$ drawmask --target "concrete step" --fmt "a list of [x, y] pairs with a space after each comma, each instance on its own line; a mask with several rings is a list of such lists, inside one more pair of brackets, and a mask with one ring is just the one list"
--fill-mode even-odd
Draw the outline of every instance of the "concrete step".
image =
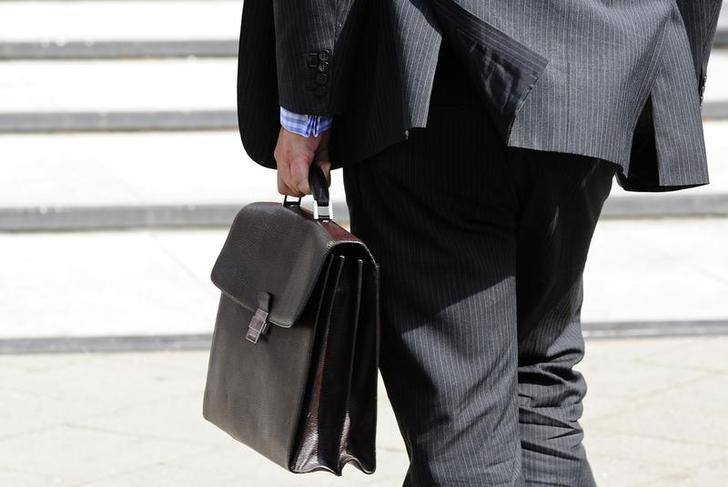
[[[19, 339], [91, 337], [150, 337], [162, 341], [165, 336], [177, 336], [188, 343], [203, 343], [212, 331], [219, 292], [210, 281], [209, 274], [227, 233], [225, 229], [215, 230], [158, 230], [39, 234], [0, 234], [0, 269], [4, 270], [0, 284], [0, 339]], [[592, 336], [622, 336], [725, 332], [728, 315], [728, 255], [724, 250], [728, 237], [728, 219], [696, 220], [600, 221], [595, 232], [585, 276], [585, 299], [581, 317]]]
[[724, 40], [728, 43], [728, 36], [725, 35], [728, 34], [728, 4], [722, 1], [721, 12], [718, 23], [718, 29], [716, 35], [719, 39]]
[[243, 2], [230, 0], [151, 0], [76, 0], [53, 1], [11, 0], [0, 2], [0, 43], [28, 42], [52, 44], [109, 41], [158, 41], [181, 40], [193, 41], [226, 40], [238, 39]]
[[704, 95], [703, 114], [703, 118], [724, 118], [728, 117], [728, 81], [728, 49], [719, 49], [712, 52], [708, 64], [708, 77], [706, 83]]
[[[186, 1], [92, 1], [51, 2], [43, 1], [0, 1], [0, 60], [79, 59], [174, 57], [231, 57], [236, 55], [242, 3], [228, 0]], [[65, 22], [57, 22], [62, 17]]]
[[0, 60], [42, 60], [99, 59], [158, 58], [215, 57], [233, 57], [237, 55], [238, 41], [233, 39], [222, 39], [220, 40], [196, 40], [124, 41], [94, 41], [10, 42], [0, 43]]
[[0, 64], [0, 123], [5, 130], [11, 129], [8, 120], [17, 115], [40, 114], [43, 118], [49, 113], [66, 114], [76, 112], [90, 113], [175, 111], [180, 112], [203, 110], [234, 110], [236, 101], [236, 62], [231, 59], [192, 59], [177, 59], [116, 61], [9, 61]]
[[[236, 127], [237, 65], [233, 58], [190, 58], [184, 59], [60, 61], [9, 61], [0, 63], [0, 133], [33, 133], [124, 130], [206, 130]], [[728, 118], [728, 84], [719, 81], [728, 78], [728, 51], [718, 51], [711, 56], [703, 111], [705, 119]]]
[[[0, 59], [66, 59], [203, 56], [230, 57], [236, 54], [242, 3], [227, 0], [197, 1], [92, 1], [55, 2], [35, 1], [0, 1]], [[717, 47], [728, 47], [728, 10], [724, 10], [715, 39]], [[174, 22], [169, 22], [170, 15], [174, 15]], [[64, 18], [64, 22], [58, 23], [57, 18]]]
[[[236, 130], [201, 132], [166, 132], [0, 135], [4, 155], [3, 166], [5, 177], [0, 179], [0, 231], [18, 231], [187, 226], [227, 226], [235, 212], [243, 205], [257, 200], [283, 201], [277, 190], [276, 172], [258, 165], [246, 156]], [[625, 192], [615, 183], [604, 210], [604, 218], [728, 215], [728, 164], [721, 163], [728, 157], [728, 121], [705, 123], [709, 155], [711, 184], [679, 192], [655, 194]], [[348, 218], [341, 170], [333, 171], [331, 193], [336, 221], [346, 222]], [[312, 205], [312, 198], [308, 196], [302, 200], [304, 205]]]

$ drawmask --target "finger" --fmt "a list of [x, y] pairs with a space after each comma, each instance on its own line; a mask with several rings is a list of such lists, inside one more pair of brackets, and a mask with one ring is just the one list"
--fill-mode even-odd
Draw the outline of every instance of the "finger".
[[283, 156], [277, 155], [276, 157], [277, 173], [277, 185], [279, 194], [294, 196], [296, 197], [304, 195], [291, 184], [291, 175], [290, 166], [287, 160]]
[[276, 163], [277, 175], [277, 182], [278, 192], [281, 194], [292, 194], [291, 189], [288, 184], [289, 174], [290, 173], [288, 163], [283, 152], [280, 137], [278, 143], [274, 151], [274, 159]]
[[294, 196], [294, 191], [291, 190], [291, 189], [285, 182], [280, 171], [278, 171], [277, 176], [277, 188], [279, 193], [283, 195], [289, 195]]
[[287, 194], [292, 195], [291, 189], [288, 185], [286, 181], [285, 175], [285, 171], [282, 163], [277, 163], [277, 189], [280, 194]]
[[281, 194], [293, 196], [298, 197], [303, 197], [305, 193], [303, 193], [293, 186], [290, 182], [290, 176], [288, 182], [285, 176], [285, 172], [278, 171], [277, 175], [278, 191]]
[[309, 194], [311, 193], [308, 181], [308, 177], [310, 162], [302, 158], [297, 158], [292, 160], [290, 169], [291, 171], [290, 184], [294, 189], [303, 193], [304, 194]]

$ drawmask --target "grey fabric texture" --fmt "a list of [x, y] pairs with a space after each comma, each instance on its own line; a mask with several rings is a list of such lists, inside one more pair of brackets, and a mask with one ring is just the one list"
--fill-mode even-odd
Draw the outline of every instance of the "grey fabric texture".
[[[366, 159], [390, 145], [406, 139], [408, 129], [426, 127], [434, 73], [443, 38], [450, 42], [471, 83], [507, 146], [585, 155], [619, 164], [618, 183], [628, 191], [670, 191], [709, 183], [700, 107], [708, 63], [722, 0], [549, 0], [526, 2], [507, 0], [348, 0], [344, 2], [305, 0], [288, 4], [266, 0], [244, 1], [238, 62], [238, 124], [245, 151], [259, 164], [275, 169], [273, 150], [277, 136], [279, 104], [300, 113], [334, 115], [329, 151], [334, 169]], [[329, 49], [331, 58], [321, 85], [316, 63], [308, 64], [310, 54]]]
[[[453, 38], [447, 27], [449, 23], [464, 24], [468, 17], [503, 34], [502, 40], [487, 38], [483, 42], [487, 50], [504, 57], [519, 44], [548, 59], [547, 66], [524, 99], [504, 140], [509, 146], [587, 155], [618, 163], [621, 167], [618, 181], [626, 190], [661, 191], [709, 183], [700, 107], [705, 81], [705, 73], [720, 10], [721, 0], [613, 0], [570, 0], [530, 2], [514, 2], [510, 0], [394, 0], [395, 45], [397, 49], [406, 107], [404, 122], [410, 126], [427, 126], [422, 92], [431, 88], [432, 53], [439, 45], [443, 36]], [[641, 113], [647, 126], [638, 136], [648, 139], [632, 141]], [[466, 14], [452, 14], [454, 5], [460, 7]], [[433, 11], [439, 24], [432, 24]], [[651, 113], [642, 113], [651, 106]]]
[[409, 139], [392, 145], [370, 158], [342, 168], [352, 232], [365, 241], [381, 266], [381, 315], [382, 323], [380, 369], [411, 462], [401, 484], [406, 487], [457, 486], [543, 486], [588, 487], [596, 485], [582, 442], [584, 433], [579, 423], [586, 386], [585, 378], [572, 367], [582, 359], [585, 347], [580, 324], [584, 269], [591, 237], [619, 165], [596, 158], [504, 146], [488, 114], [463, 78], [446, 75], [458, 73], [455, 62], [443, 59], [435, 78], [428, 127], [412, 129]]

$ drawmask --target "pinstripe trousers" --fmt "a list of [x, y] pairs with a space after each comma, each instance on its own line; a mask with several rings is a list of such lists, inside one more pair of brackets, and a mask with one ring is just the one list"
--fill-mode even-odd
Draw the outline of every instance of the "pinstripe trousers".
[[390, 146], [366, 160], [342, 167], [351, 231], [368, 244], [381, 266], [381, 305], [382, 331], [380, 370], [410, 461], [402, 486], [514, 486], [535, 485], [586, 487], [596, 485], [582, 444], [583, 432], [579, 423], [586, 386], [583, 376], [572, 367], [584, 357], [584, 343], [580, 322], [583, 271], [591, 238], [618, 165], [581, 155], [505, 147], [456, 61], [443, 48], [435, 77], [427, 127], [411, 129], [409, 139]]

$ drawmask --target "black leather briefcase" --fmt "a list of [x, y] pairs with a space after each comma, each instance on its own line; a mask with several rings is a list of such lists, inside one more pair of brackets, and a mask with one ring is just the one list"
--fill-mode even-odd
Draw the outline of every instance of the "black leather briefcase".
[[211, 273], [212, 280], [221, 292], [210, 353], [203, 404], [203, 417], [230, 435], [291, 472], [298, 473], [325, 470], [340, 476], [344, 465], [350, 462], [365, 473], [375, 472], [375, 444], [380, 323], [379, 312], [379, 266], [364, 243], [332, 220], [325, 177], [319, 166], [311, 164], [309, 183], [315, 200], [313, 213], [284, 197], [283, 203], [256, 202], [243, 207], [236, 216]]

